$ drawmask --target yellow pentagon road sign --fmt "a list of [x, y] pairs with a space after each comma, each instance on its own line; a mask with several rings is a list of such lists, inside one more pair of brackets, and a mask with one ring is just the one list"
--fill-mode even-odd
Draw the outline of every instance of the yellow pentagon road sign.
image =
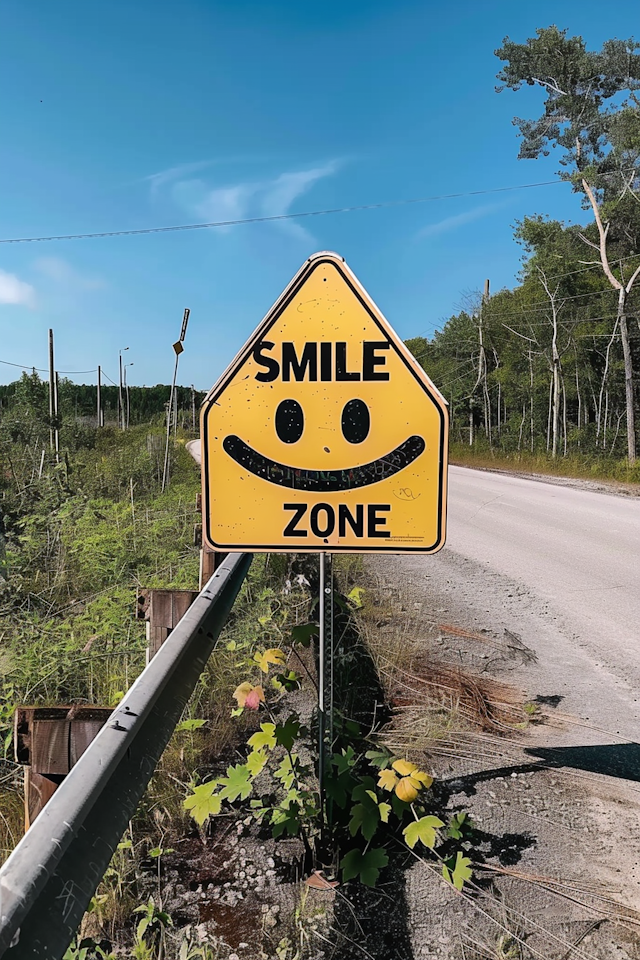
[[220, 551], [353, 552], [432, 553], [443, 547], [445, 536], [448, 417], [446, 402], [340, 257], [330, 252], [311, 256], [204, 401], [201, 416], [204, 534], [209, 547]]

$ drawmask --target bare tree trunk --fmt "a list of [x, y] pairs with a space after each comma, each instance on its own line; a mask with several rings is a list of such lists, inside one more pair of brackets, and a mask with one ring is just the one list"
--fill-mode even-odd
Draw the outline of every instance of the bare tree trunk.
[[533, 454], [534, 448], [534, 382], [533, 369], [532, 354], [530, 350], [528, 354], [530, 371], [530, 441], [531, 451]]
[[526, 407], [523, 403], [522, 414], [522, 418], [519, 433], [518, 448], [518, 452], [520, 452], [522, 442], [523, 430], [526, 418]]
[[626, 315], [626, 289], [622, 286], [619, 292], [618, 317], [620, 328], [624, 362], [625, 378], [625, 391], [627, 426], [627, 440], [628, 458], [630, 462], [635, 461], [636, 455], [634, 391], [632, 359]]
[[[597, 406], [596, 444], [598, 447], [598, 442], [602, 428], [602, 406], [603, 398], [607, 384], [610, 359], [610, 353], [617, 331], [619, 321], [616, 319], [612, 334], [607, 346], [605, 357], [605, 363]], [[606, 448], [606, 438], [602, 445]]]
[[566, 390], [564, 382], [564, 378], [561, 378], [561, 384], [563, 403], [563, 456], [567, 457], [567, 411]]
[[581, 445], [580, 432], [582, 428], [582, 419], [581, 415], [582, 407], [578, 369], [578, 359], [576, 353], [576, 361], [575, 374], [576, 380], [577, 402], [578, 406], [577, 411], [578, 443], [579, 448]]
[[547, 425], [546, 440], [546, 450], [549, 452], [551, 441], [553, 406], [554, 387], [553, 374], [551, 375], [550, 382]]
[[582, 235], [582, 239], [590, 246], [598, 250], [603, 270], [612, 287], [618, 291], [617, 325], [619, 323], [624, 360], [625, 374], [625, 390], [627, 429], [627, 448], [629, 461], [634, 462], [636, 457], [635, 418], [633, 374], [633, 368], [626, 316], [626, 300], [640, 274], [640, 266], [637, 267], [626, 284], [613, 275], [608, 259], [607, 242], [609, 223], [603, 224], [600, 210], [592, 188], [583, 177], [582, 186], [591, 204], [599, 234], [599, 244], [597, 245]]
[[[558, 285], [553, 293], [549, 287], [544, 271], [539, 270], [541, 283], [549, 299], [551, 308], [552, 334], [552, 440], [551, 446], [553, 459], [557, 457], [560, 413], [560, 392], [561, 370], [560, 356], [558, 348], [558, 315], [563, 303], [557, 303]], [[549, 449], [549, 443], [546, 448]]]
[[557, 455], [558, 442], [560, 382], [559, 358], [554, 357], [552, 382], [553, 386], [552, 419], [552, 457], [555, 459]]
[[619, 432], [620, 424], [622, 419], [625, 415], [624, 411], [618, 414], [615, 435], [611, 445], [610, 454], [613, 454], [614, 449], [616, 444]]

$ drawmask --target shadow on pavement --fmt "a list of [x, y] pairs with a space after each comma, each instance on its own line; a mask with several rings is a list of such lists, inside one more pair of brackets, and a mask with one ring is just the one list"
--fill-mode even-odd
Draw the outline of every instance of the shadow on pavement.
[[623, 743], [602, 745], [548, 748], [526, 748], [524, 753], [540, 758], [548, 767], [566, 767], [632, 781], [640, 782], [640, 743]]

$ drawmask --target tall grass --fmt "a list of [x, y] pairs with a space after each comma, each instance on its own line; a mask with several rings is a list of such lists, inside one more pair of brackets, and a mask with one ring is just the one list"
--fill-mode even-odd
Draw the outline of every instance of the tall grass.
[[632, 485], [640, 485], [640, 460], [634, 463], [610, 457], [573, 453], [564, 457], [553, 458], [551, 454], [541, 451], [532, 452], [528, 450], [509, 452], [489, 449], [487, 445], [470, 447], [460, 443], [452, 443], [450, 447], [450, 463], [457, 465], [496, 470], [504, 469], [512, 472], [537, 474], [570, 478], [609, 481]]

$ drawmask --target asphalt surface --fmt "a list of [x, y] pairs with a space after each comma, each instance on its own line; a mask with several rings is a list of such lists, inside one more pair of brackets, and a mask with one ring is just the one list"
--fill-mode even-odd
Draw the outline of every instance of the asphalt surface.
[[577, 721], [557, 742], [569, 744], [623, 740], [640, 741], [640, 500], [571, 486], [452, 466], [449, 472], [448, 526], [446, 546], [436, 556], [377, 557], [373, 566], [387, 584], [394, 583], [436, 619], [505, 637], [505, 630], [517, 634], [537, 659], [511, 672], [510, 679], [524, 687], [527, 696], [559, 704], [557, 708]]
[[616, 652], [625, 672], [640, 660], [640, 499], [632, 499], [510, 476], [451, 466], [449, 476], [449, 520], [447, 544], [450, 549], [469, 558], [486, 564], [499, 573], [524, 581], [537, 596], [561, 607], [565, 617], [584, 640], [610, 654]]

